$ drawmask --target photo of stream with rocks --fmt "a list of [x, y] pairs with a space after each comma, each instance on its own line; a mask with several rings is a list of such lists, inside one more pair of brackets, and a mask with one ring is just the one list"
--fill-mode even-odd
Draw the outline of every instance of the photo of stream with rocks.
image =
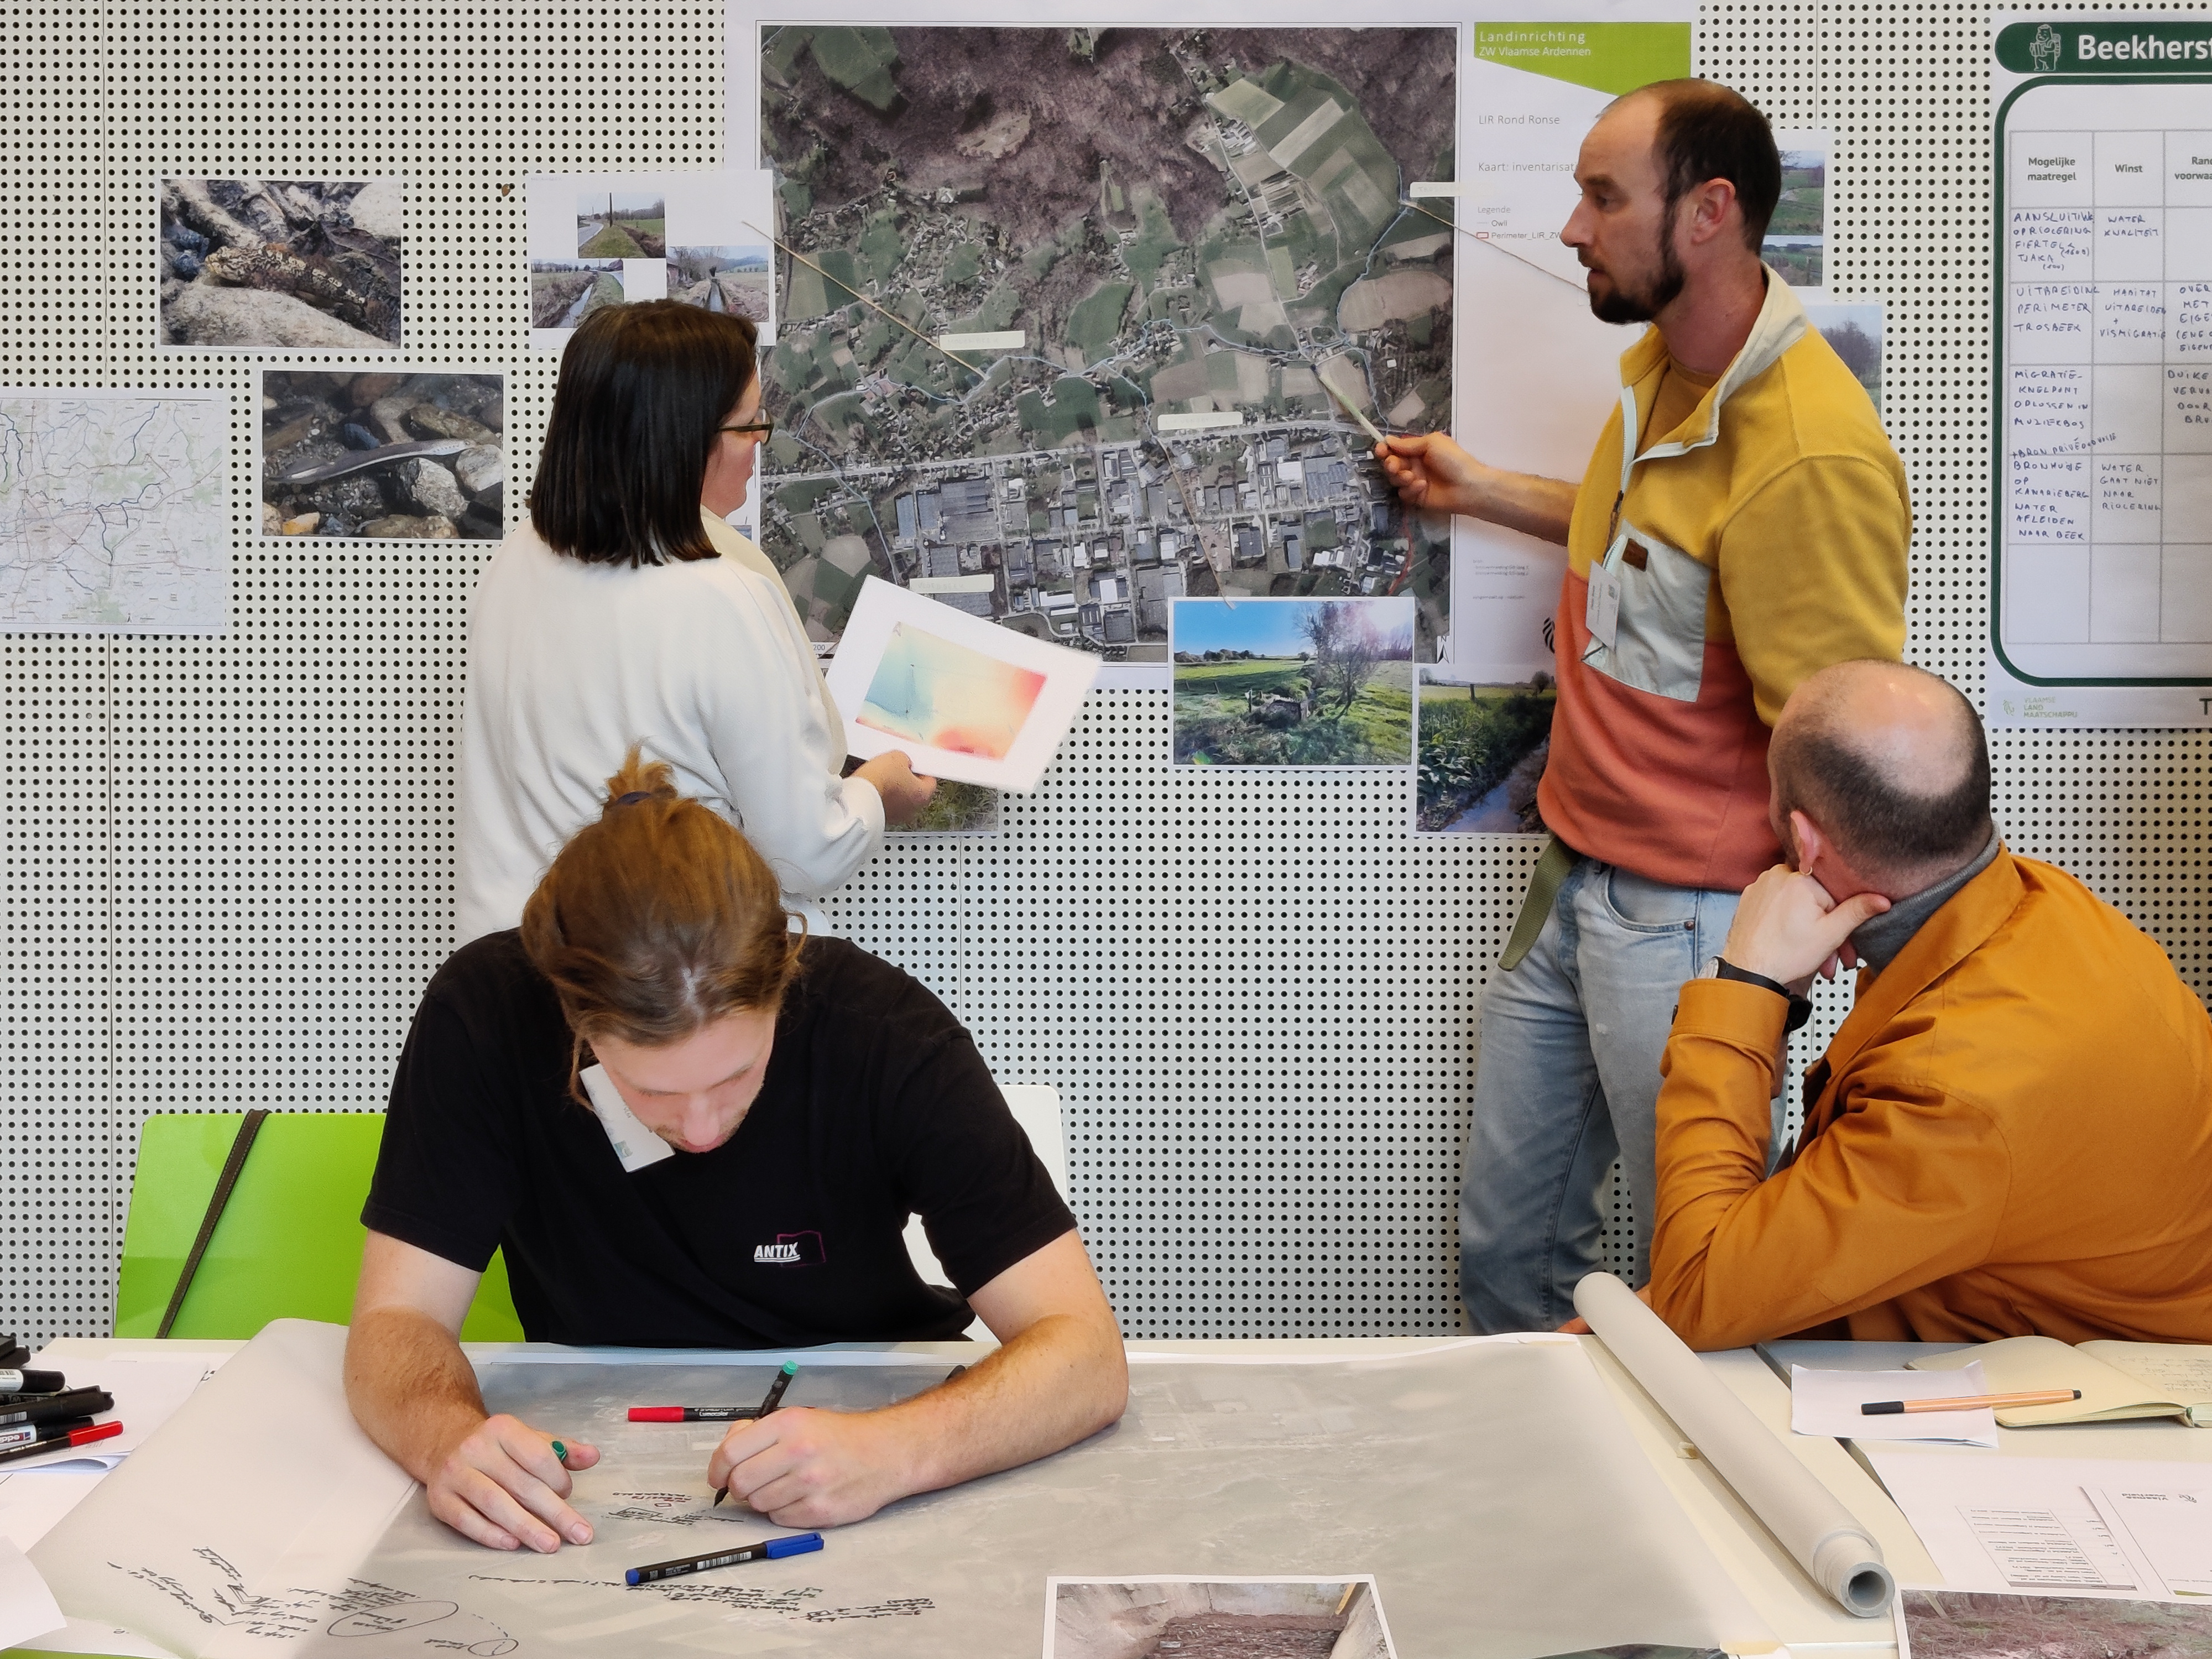
[[171, 347], [232, 348], [282, 347], [389, 351], [401, 345], [403, 191], [398, 179], [312, 181], [173, 178], [160, 181], [161, 343]]
[[325, 538], [497, 539], [504, 534], [504, 376], [495, 374], [350, 372], [271, 368], [262, 378], [262, 534]]

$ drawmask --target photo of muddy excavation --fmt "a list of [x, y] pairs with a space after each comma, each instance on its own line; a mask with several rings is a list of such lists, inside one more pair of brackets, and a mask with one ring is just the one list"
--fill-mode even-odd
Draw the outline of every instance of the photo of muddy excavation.
[[504, 534], [505, 437], [504, 376], [456, 372], [337, 372], [270, 368], [263, 374], [260, 403], [263, 426], [260, 531], [264, 535], [326, 538], [497, 539]]
[[217, 349], [289, 348], [390, 351], [402, 345], [403, 187], [398, 179], [328, 181], [175, 178], [160, 181], [160, 336], [163, 347]]

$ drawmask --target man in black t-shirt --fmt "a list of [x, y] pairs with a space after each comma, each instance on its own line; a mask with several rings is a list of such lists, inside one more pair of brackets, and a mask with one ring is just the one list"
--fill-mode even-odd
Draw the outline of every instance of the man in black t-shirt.
[[[677, 1041], [647, 1046], [601, 1036], [580, 1052], [555, 988], [510, 931], [474, 940], [446, 963], [424, 994], [398, 1066], [365, 1222], [370, 1230], [347, 1362], [349, 1395], [366, 1431], [428, 1487], [432, 1511], [478, 1542], [544, 1550], [590, 1540], [590, 1527], [567, 1503], [568, 1472], [596, 1462], [596, 1449], [568, 1437], [565, 1466], [545, 1432], [484, 1412], [454, 1339], [492, 1250], [503, 1245], [518, 1313], [530, 1338], [574, 1344], [753, 1348], [839, 1341], [955, 1339], [979, 1315], [1004, 1346], [954, 1383], [877, 1413], [787, 1410], [732, 1431], [712, 1457], [707, 1477], [781, 1525], [822, 1525], [860, 1519], [896, 1497], [947, 1486], [1055, 1451], [1120, 1417], [1127, 1378], [1117, 1326], [1065, 1206], [1006, 1108], [969, 1035], [936, 998], [900, 970], [839, 939], [810, 939], [778, 1006], [729, 1013]], [[956, 1291], [924, 1285], [902, 1238], [908, 1214], [918, 1213]], [[572, 1066], [581, 1060], [591, 1111], [571, 1096]]]

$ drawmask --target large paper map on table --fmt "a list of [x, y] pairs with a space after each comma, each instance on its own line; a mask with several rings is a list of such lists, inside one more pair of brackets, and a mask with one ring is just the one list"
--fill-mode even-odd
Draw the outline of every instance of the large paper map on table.
[[[757, 1401], [783, 1354], [732, 1364], [532, 1363], [482, 1366], [487, 1402], [546, 1431], [598, 1443], [603, 1461], [577, 1478], [575, 1504], [598, 1529], [594, 1544], [549, 1557], [483, 1550], [447, 1530], [347, 1418], [337, 1379], [342, 1329], [280, 1321], [228, 1364], [33, 1553], [66, 1613], [125, 1626], [191, 1659], [412, 1659], [435, 1651], [501, 1656], [819, 1652], [848, 1659], [959, 1659], [1040, 1652], [1048, 1577], [1374, 1575], [1400, 1655], [1510, 1659], [1632, 1642], [1761, 1651], [1772, 1639], [1702, 1547], [1624, 1426], [1594, 1368], [1571, 1339], [1466, 1340], [1410, 1356], [1374, 1358], [1166, 1358], [1133, 1364], [1129, 1411], [1117, 1426], [1037, 1464], [891, 1504], [870, 1521], [829, 1531], [822, 1552], [628, 1588], [623, 1570], [776, 1534], [761, 1518], [714, 1506], [704, 1474], [714, 1425], [629, 1425], [629, 1405]], [[805, 1352], [784, 1406], [866, 1409], [940, 1384], [950, 1366]]]

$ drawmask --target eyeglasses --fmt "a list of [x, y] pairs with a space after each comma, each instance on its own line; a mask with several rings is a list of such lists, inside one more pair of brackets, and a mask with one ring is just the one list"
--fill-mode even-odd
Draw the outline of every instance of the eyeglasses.
[[718, 432], [753, 435], [764, 443], [775, 431], [775, 422], [771, 419], [763, 419], [753, 422], [726, 425], [719, 428]]

